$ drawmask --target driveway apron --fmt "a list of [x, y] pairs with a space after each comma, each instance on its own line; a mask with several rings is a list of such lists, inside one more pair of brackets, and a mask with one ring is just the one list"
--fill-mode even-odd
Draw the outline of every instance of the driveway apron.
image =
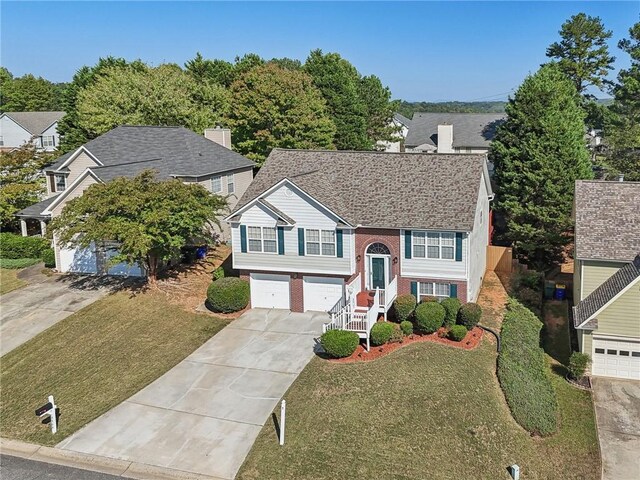
[[156, 381], [59, 444], [59, 448], [131, 461], [226, 479], [234, 478], [262, 427], [291, 384], [313, 356], [316, 340], [327, 317], [324, 313], [293, 313], [282, 310], [252, 309], [234, 321], [192, 354]]

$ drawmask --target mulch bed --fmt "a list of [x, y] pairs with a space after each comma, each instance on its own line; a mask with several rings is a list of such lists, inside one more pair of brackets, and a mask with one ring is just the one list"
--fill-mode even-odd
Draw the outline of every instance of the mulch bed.
[[374, 347], [373, 345], [368, 353], [365, 348], [361, 343], [357, 348], [353, 354], [349, 357], [337, 359], [329, 359], [329, 361], [337, 363], [350, 363], [372, 361], [387, 355], [392, 352], [410, 344], [422, 342], [431, 342], [438, 343], [466, 350], [472, 350], [478, 346], [483, 336], [484, 331], [477, 326], [470, 330], [462, 341], [458, 342], [442, 337], [444, 328], [435, 333], [423, 335], [417, 334], [413, 334], [404, 338], [401, 342], [391, 343]]
[[565, 378], [568, 382], [569, 383], [575, 387], [579, 388], [583, 390], [591, 390], [592, 388], [591, 380], [589, 376], [585, 376], [578, 380], [573, 379], [568, 376], [570, 375], [566, 375]]

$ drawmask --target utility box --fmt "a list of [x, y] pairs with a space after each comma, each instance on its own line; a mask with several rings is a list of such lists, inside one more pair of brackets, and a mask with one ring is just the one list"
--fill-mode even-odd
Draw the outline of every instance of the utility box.
[[509, 469], [511, 475], [514, 480], [519, 480], [520, 476], [520, 472], [519, 467], [517, 464], [514, 464], [510, 466]]

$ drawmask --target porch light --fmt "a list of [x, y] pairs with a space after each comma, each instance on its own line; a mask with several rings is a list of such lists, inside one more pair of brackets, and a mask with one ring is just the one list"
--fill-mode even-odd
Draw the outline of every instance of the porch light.
[[394, 265], [398, 263], [398, 258], [397, 256], [393, 258], [393, 263]]
[[356, 260], [358, 263], [361, 259], [361, 255], [357, 255], [356, 258]]

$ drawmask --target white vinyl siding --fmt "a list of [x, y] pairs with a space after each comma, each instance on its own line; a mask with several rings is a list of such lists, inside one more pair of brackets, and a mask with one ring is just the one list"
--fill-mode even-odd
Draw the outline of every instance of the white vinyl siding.
[[[473, 230], [470, 234], [468, 240], [468, 251], [465, 262], [469, 271], [467, 286], [467, 301], [476, 301], [479, 294], [486, 269], [486, 263], [487, 247], [489, 243], [489, 226], [488, 224], [490, 203], [488, 197], [488, 191], [484, 179], [480, 179], [480, 183]], [[465, 245], [463, 241], [463, 251]]]
[[[405, 251], [405, 230], [400, 230], [400, 243], [401, 255], [399, 256], [400, 263], [401, 275], [405, 277], [418, 278], [467, 280], [468, 272], [468, 263], [469, 235], [463, 232], [462, 239], [462, 261], [455, 261], [455, 259], [427, 258], [426, 254], [426, 247], [427, 237], [425, 231], [425, 257], [414, 256], [412, 252], [411, 258], [406, 258]], [[421, 236], [414, 236], [412, 231], [412, 250], [416, 247], [415, 239]], [[454, 235], [454, 258], [455, 256], [455, 233]], [[415, 233], [423, 233], [419, 231]]]

